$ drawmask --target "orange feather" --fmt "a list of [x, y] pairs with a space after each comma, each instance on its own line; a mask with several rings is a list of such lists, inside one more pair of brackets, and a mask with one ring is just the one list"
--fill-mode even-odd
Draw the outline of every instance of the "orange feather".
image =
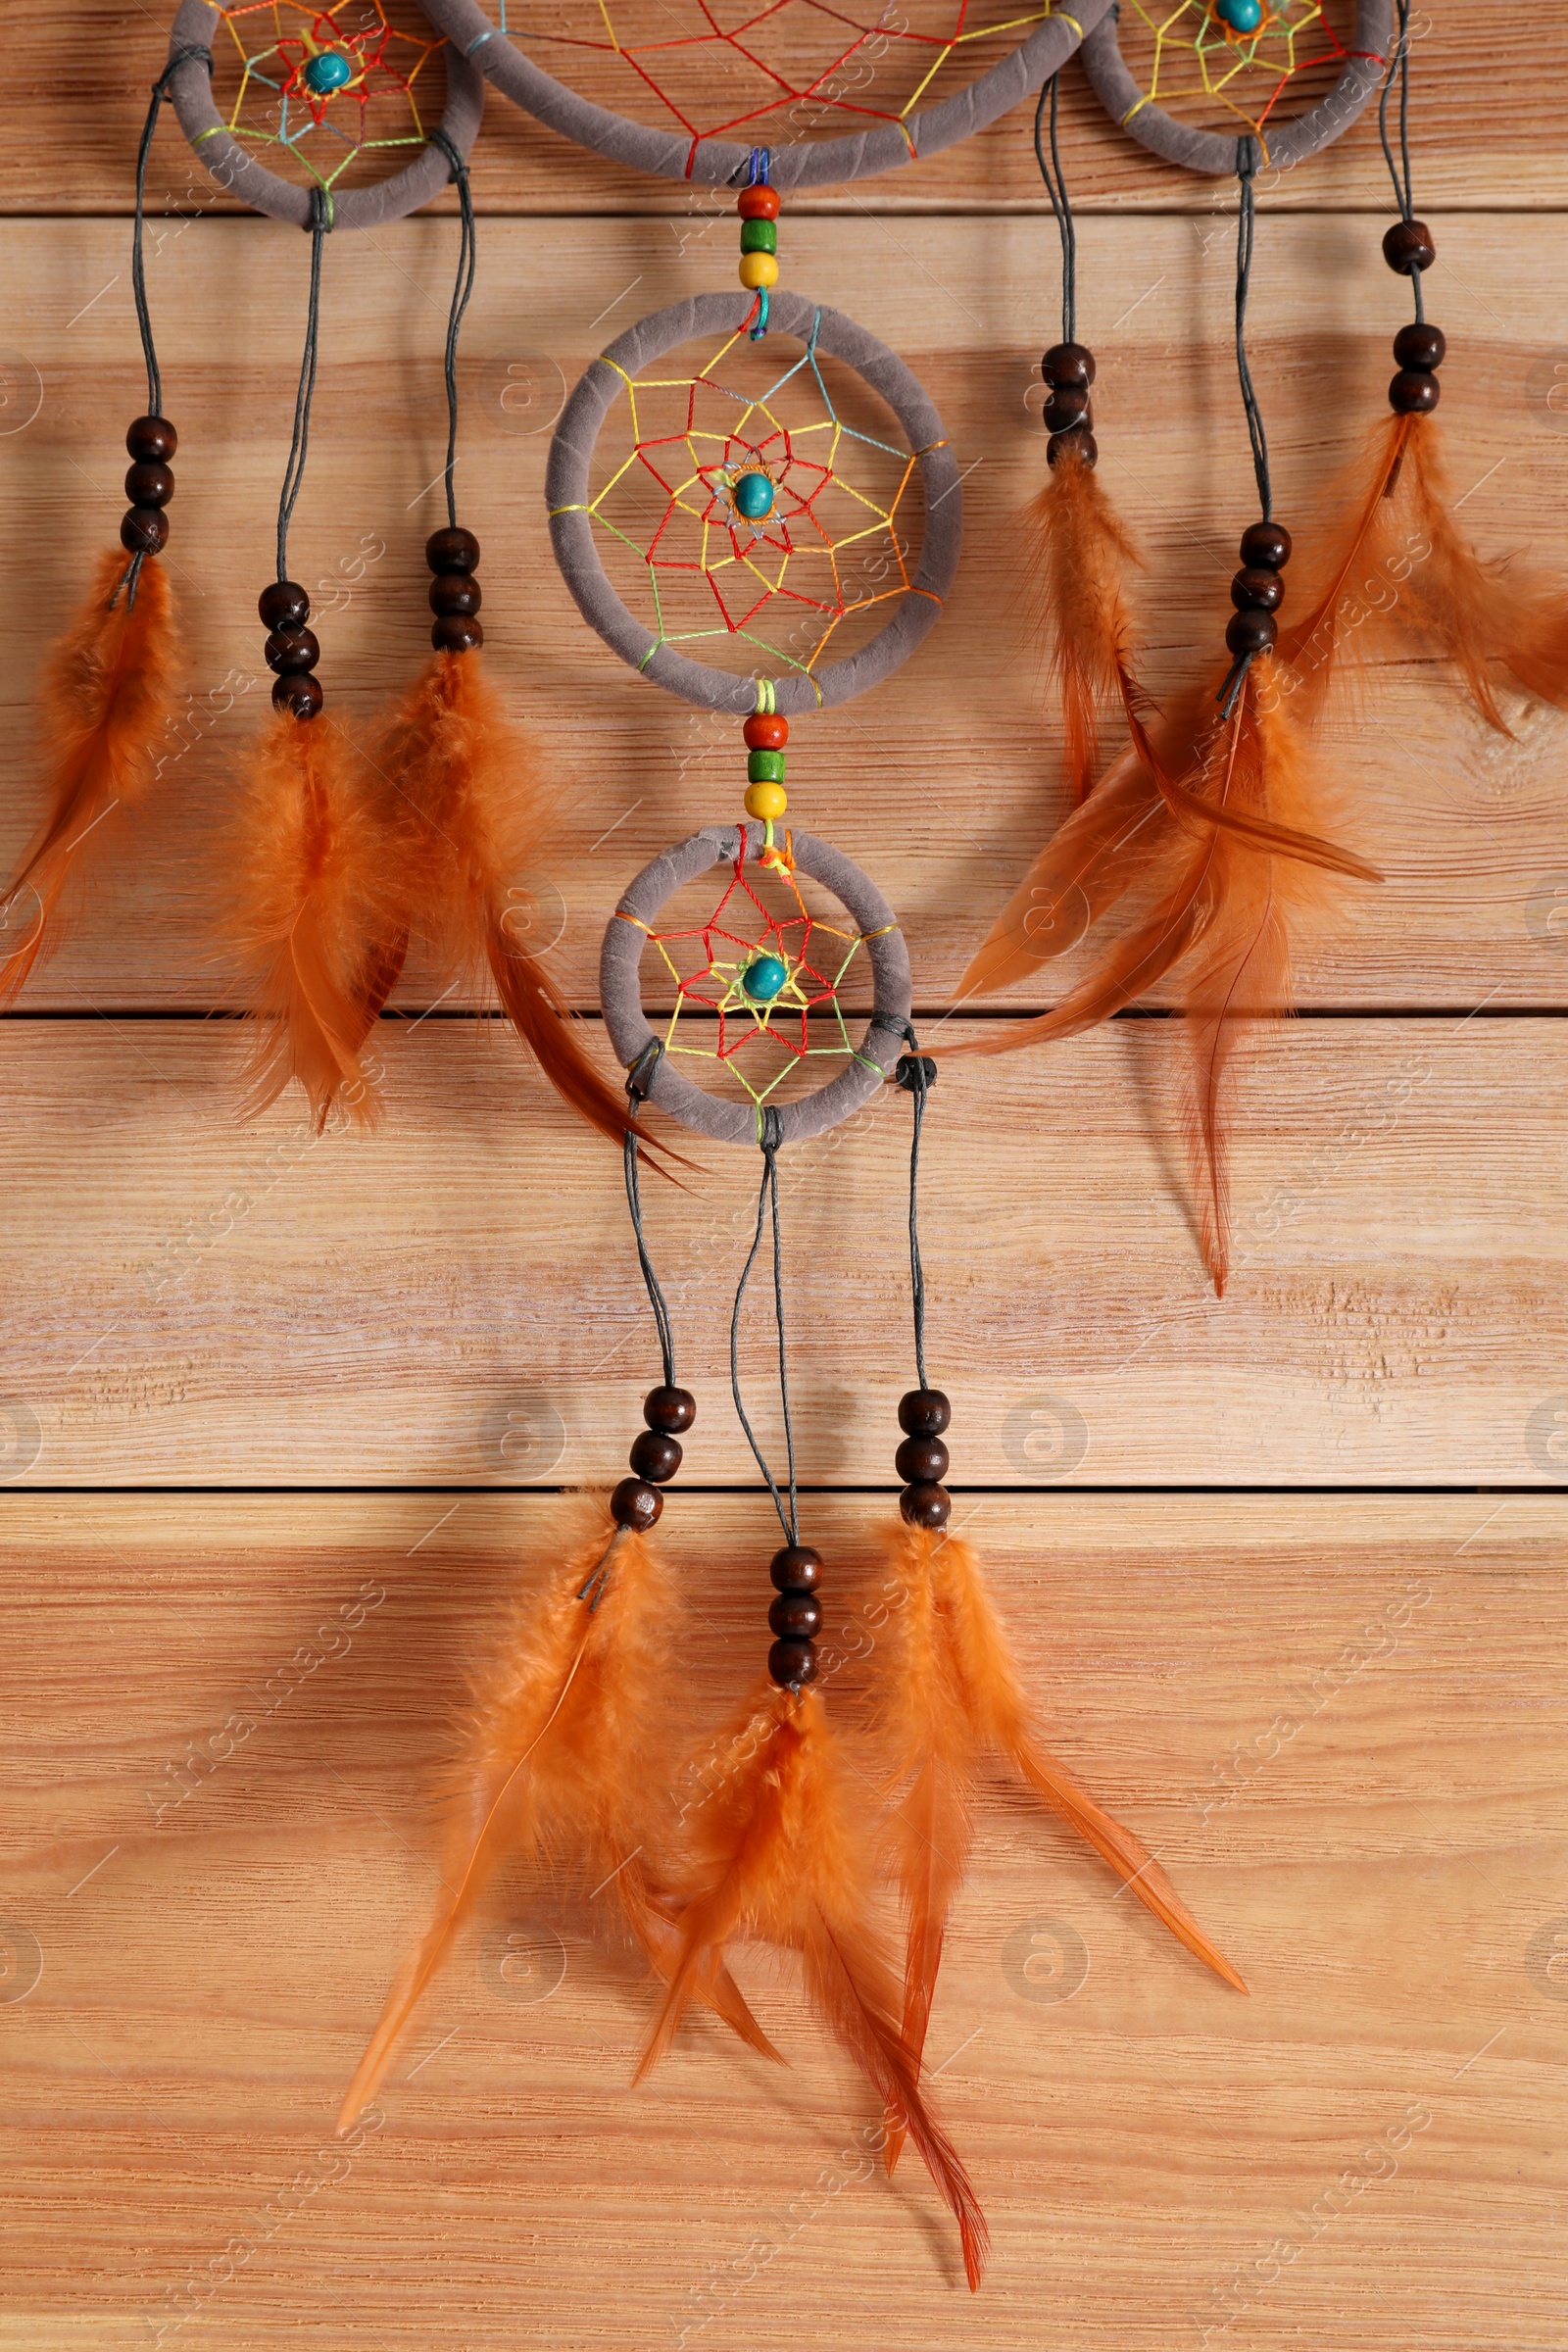
[[249, 1068], [248, 1114], [269, 1106], [294, 1078], [304, 1086], [318, 1131], [337, 1104], [360, 1124], [374, 1125], [380, 1103], [360, 1056], [392, 978], [387, 961], [398, 919], [388, 890], [386, 838], [363, 754], [339, 723], [323, 716], [303, 722], [280, 709], [266, 722], [244, 774], [229, 853], [238, 881], [232, 928], [251, 1014], [262, 1026]]
[[903, 2130], [906, 2130], [958, 2224], [969, 2285], [977, 2288], [989, 2243], [985, 2221], [963, 2167], [920, 2095], [917, 2065], [900, 2035], [898, 1981], [867, 1917], [867, 1863], [853, 1830], [840, 1757], [819, 1696], [783, 1690], [767, 1684], [732, 1723], [709, 1777], [708, 1794], [689, 1817], [680, 1956], [639, 2068], [640, 2081], [670, 2044], [687, 2002], [738, 1938], [763, 1940], [801, 1953], [808, 1997]]
[[506, 1014], [556, 1091], [586, 1121], [618, 1145], [629, 1128], [628, 1101], [593, 1066], [583, 1042], [585, 1033], [539, 957], [524, 952], [514, 927], [526, 906], [527, 878], [551, 816], [532, 749], [511, 724], [474, 653], [436, 653], [394, 717], [378, 754], [378, 765], [399, 796], [397, 837], [410, 921], [421, 932], [440, 971], [469, 974], [486, 962]]
[[[1337, 873], [1376, 880], [1376, 869], [1341, 851], [1328, 862], [1265, 845], [1268, 839], [1317, 842], [1321, 786], [1279, 663], [1267, 655], [1253, 661], [1229, 720], [1211, 722], [1195, 747], [1183, 796], [1195, 808], [1255, 820], [1268, 834], [1200, 824], [1170, 801], [1134, 748], [1047, 847], [960, 982], [960, 995], [1008, 980], [1057, 956], [1133, 888], [1140, 892], [1143, 907], [1125, 935], [1054, 1008], [1029, 1020], [991, 1024], [977, 1037], [934, 1050], [945, 1056], [998, 1054], [1081, 1033], [1124, 1009], [1178, 967], [1186, 967], [1183, 997], [1195, 1072], [1190, 1136], [1200, 1196], [1203, 1256], [1218, 1293], [1223, 1293], [1230, 1260], [1225, 1079], [1239, 1037], [1250, 1023], [1291, 1009], [1290, 941], [1293, 919], [1325, 904]], [[1160, 755], [1174, 769], [1179, 738]]]
[[[678, 1596], [657, 1550], [635, 1531], [615, 1529], [601, 1511], [592, 1533], [560, 1568], [543, 1596], [531, 1593], [521, 1605], [468, 1709], [458, 1780], [451, 1789], [441, 1901], [431, 1927], [399, 1974], [343, 2104], [337, 2129], [346, 2130], [375, 2090], [408, 2019], [499, 1868], [515, 1862], [569, 1861], [595, 1886], [611, 1886], [621, 1917], [656, 1971], [669, 1977], [678, 1962], [678, 1934], [655, 1886], [653, 1860], [662, 1830], [658, 1793], [668, 1714], [670, 1637]], [[777, 2057], [724, 1968], [710, 1971], [696, 1989], [760, 2053]]]
[[1541, 578], [1511, 560], [1481, 559], [1458, 525], [1440, 427], [1432, 416], [1396, 414], [1375, 429], [1362, 486], [1315, 583], [1306, 618], [1283, 636], [1281, 650], [1310, 703], [1321, 699], [1331, 683], [1340, 652], [1365, 627], [1374, 643], [1392, 621], [1402, 625], [1455, 671], [1488, 723], [1508, 733], [1495, 698], [1493, 670], [1504, 666], [1535, 696], [1560, 706], [1568, 702], [1568, 599], [1558, 583]]
[[1065, 736], [1065, 763], [1071, 796], [1080, 803], [1092, 790], [1100, 763], [1100, 716], [1102, 705], [1138, 705], [1142, 699], [1131, 670], [1132, 629], [1122, 586], [1125, 566], [1142, 563], [1093, 468], [1077, 454], [1070, 436], [1058, 441], [1058, 457], [1048, 481], [1026, 511], [1030, 619], [1045, 640], [1050, 674], [1058, 692]]
[[22, 892], [35, 893], [38, 905], [27, 908], [26, 938], [0, 960], [0, 1005], [14, 1001], [32, 969], [59, 943], [64, 890], [87, 842], [106, 839], [99, 829], [115, 809], [134, 807], [155, 780], [157, 748], [173, 714], [179, 651], [167, 573], [155, 558], [142, 561], [133, 601], [125, 584], [129, 559], [119, 549], [101, 558], [90, 594], [46, 666], [39, 707], [49, 774], [49, 808], [4, 897], [8, 913]]
[[[986, 1758], [999, 1757], [1072, 1826], [1184, 1945], [1233, 1986], [1246, 1992], [1245, 1983], [1209, 1940], [1139, 1840], [1109, 1816], [1035, 1740], [1014, 1666], [972, 1547], [957, 1538], [900, 1524], [888, 1540], [888, 1565], [903, 1597], [888, 1626], [889, 1657], [879, 1694], [875, 1743], [896, 1799], [891, 1824], [894, 1861], [907, 1912], [904, 2040], [913, 2062], [921, 2061], [950, 1908], [966, 1875], [972, 1838], [971, 1799]], [[889, 2143], [890, 2170], [903, 2140], [899, 2132]]]

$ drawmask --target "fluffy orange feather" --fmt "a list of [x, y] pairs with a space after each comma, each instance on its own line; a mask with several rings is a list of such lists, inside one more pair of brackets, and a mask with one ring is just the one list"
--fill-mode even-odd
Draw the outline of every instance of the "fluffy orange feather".
[[338, 722], [322, 715], [305, 722], [278, 709], [266, 722], [241, 779], [233, 831], [226, 847], [235, 877], [231, 936], [259, 1037], [250, 1061], [247, 1112], [263, 1110], [296, 1078], [305, 1090], [318, 1130], [338, 1104], [359, 1124], [372, 1125], [379, 1114], [379, 1098], [362, 1060], [364, 1046], [395, 973], [392, 948], [399, 920], [389, 888], [386, 830], [378, 813], [371, 772], [363, 753]]
[[399, 857], [410, 916], [442, 972], [469, 972], [487, 962], [505, 1012], [552, 1085], [572, 1109], [613, 1142], [622, 1142], [629, 1123], [627, 1098], [595, 1068], [583, 1044], [583, 1031], [538, 956], [528, 955], [513, 926], [524, 908], [518, 899], [551, 814], [533, 752], [508, 718], [474, 652], [435, 654], [389, 726], [377, 762], [395, 789]]
[[[875, 1744], [894, 1801], [891, 1824], [894, 1865], [904, 1892], [907, 1918], [904, 2019], [904, 2045], [917, 2065], [923, 2052], [949, 1911], [967, 1872], [972, 1837], [971, 1798], [987, 1758], [1000, 1758], [1072, 1826], [1185, 1946], [1240, 1991], [1247, 1985], [1203, 1933], [1139, 1840], [1110, 1817], [1035, 1740], [1017, 1675], [973, 1548], [961, 1539], [901, 1524], [887, 1541], [887, 1565], [902, 1598], [889, 1619], [887, 1660], [878, 1696]], [[890, 2170], [903, 2136], [898, 2132], [889, 2143]]]
[[[1230, 1265], [1225, 1078], [1239, 1040], [1250, 1024], [1291, 1008], [1290, 940], [1295, 922], [1327, 904], [1337, 874], [1377, 880], [1376, 869], [1338, 850], [1332, 861], [1269, 846], [1268, 836], [1200, 821], [1193, 810], [1224, 811], [1270, 829], [1275, 840], [1319, 844], [1322, 788], [1282, 664], [1265, 655], [1253, 661], [1229, 720], [1211, 721], [1196, 746], [1177, 808], [1135, 746], [1046, 848], [962, 978], [959, 995], [1002, 985], [1064, 953], [1129, 892], [1138, 892], [1142, 906], [1126, 933], [1052, 1011], [1024, 1021], [991, 1024], [980, 1036], [935, 1050], [944, 1056], [991, 1054], [1077, 1034], [1114, 1015], [1180, 967], [1193, 1073], [1190, 1130], [1205, 1266], [1222, 1295]], [[1156, 763], [1174, 774], [1182, 744], [1179, 726], [1164, 739]]]
[[1400, 624], [1454, 670], [1487, 722], [1507, 733], [1495, 697], [1493, 670], [1506, 667], [1529, 692], [1559, 706], [1568, 703], [1568, 598], [1559, 584], [1533, 574], [1513, 559], [1480, 559], [1455, 519], [1454, 498], [1444, 453], [1442, 429], [1431, 415], [1395, 415], [1374, 431], [1360, 490], [1310, 593], [1307, 616], [1282, 637], [1281, 649], [1309, 703], [1321, 700], [1332, 680], [1339, 656], [1363, 629], [1375, 640], [1390, 623]]
[[917, 2064], [902, 2040], [898, 1981], [868, 1918], [866, 1858], [853, 1828], [842, 1764], [819, 1695], [782, 1690], [768, 1683], [731, 1724], [707, 1777], [707, 1795], [688, 1817], [678, 1961], [639, 2068], [640, 2081], [669, 2045], [687, 2002], [739, 1938], [762, 1940], [800, 1953], [809, 1999], [918, 2151], [958, 2223], [969, 2285], [977, 2288], [989, 2243], [985, 2221], [963, 2167], [920, 2095]]
[[1026, 511], [1030, 620], [1045, 642], [1050, 675], [1057, 689], [1064, 727], [1066, 771], [1073, 800], [1081, 802], [1089, 795], [1099, 769], [1101, 710], [1106, 705], [1138, 705], [1141, 698], [1131, 670], [1132, 628], [1122, 588], [1125, 567], [1142, 562], [1092, 466], [1084, 463], [1067, 435], [1048, 481]]
[[[430, 1928], [396, 1979], [342, 2107], [337, 2129], [346, 2130], [379, 2083], [403, 2028], [499, 1867], [519, 1861], [564, 1863], [608, 1891], [653, 1968], [669, 1977], [677, 1964], [677, 1933], [655, 1884], [654, 1858], [663, 1835], [659, 1796], [667, 1730], [671, 1628], [678, 1596], [657, 1549], [635, 1531], [615, 1529], [601, 1510], [592, 1531], [558, 1570], [545, 1592], [523, 1600], [492, 1665], [479, 1681], [467, 1714], [457, 1774], [445, 1790], [447, 1825], [442, 1899]], [[696, 1991], [761, 2054], [777, 2058], [723, 1966], [706, 1973]]]
[[90, 594], [47, 664], [40, 696], [40, 713], [49, 777], [49, 808], [4, 897], [8, 908], [26, 890], [36, 894], [37, 907], [27, 906], [26, 935], [0, 962], [0, 1005], [14, 1001], [32, 969], [59, 943], [63, 892], [88, 840], [102, 845], [104, 819], [141, 800], [155, 778], [158, 746], [173, 713], [179, 653], [168, 575], [156, 559], [143, 560], [131, 599], [126, 582], [127, 557], [119, 549], [101, 559]]

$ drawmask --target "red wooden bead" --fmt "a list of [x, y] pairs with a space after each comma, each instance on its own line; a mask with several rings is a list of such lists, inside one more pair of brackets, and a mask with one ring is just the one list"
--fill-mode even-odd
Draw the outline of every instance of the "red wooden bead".
[[737, 212], [742, 219], [777, 220], [780, 212], [780, 199], [776, 190], [770, 186], [758, 185], [742, 189], [737, 200]]
[[757, 713], [746, 720], [743, 729], [743, 737], [748, 749], [783, 750], [787, 742], [789, 730], [787, 718], [778, 713]]

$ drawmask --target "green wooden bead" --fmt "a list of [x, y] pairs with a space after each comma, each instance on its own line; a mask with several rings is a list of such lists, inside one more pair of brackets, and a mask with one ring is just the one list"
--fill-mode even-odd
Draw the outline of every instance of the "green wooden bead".
[[784, 783], [786, 763], [785, 754], [781, 751], [766, 749], [755, 749], [748, 753], [748, 779], [749, 783], [769, 782]]
[[777, 248], [776, 222], [762, 219], [744, 220], [741, 225], [740, 250], [744, 253], [760, 252], [775, 255]]

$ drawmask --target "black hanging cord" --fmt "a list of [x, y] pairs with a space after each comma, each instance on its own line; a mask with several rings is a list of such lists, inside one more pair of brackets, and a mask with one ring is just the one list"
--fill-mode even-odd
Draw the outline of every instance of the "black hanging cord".
[[[1259, 157], [1258, 143], [1249, 135], [1238, 141], [1237, 168], [1239, 190], [1237, 274], [1235, 306], [1235, 334], [1238, 376], [1248, 425], [1262, 521], [1272, 518], [1272, 490], [1266, 433], [1251, 375], [1246, 341], [1246, 323], [1255, 234], [1255, 199], [1254, 176]], [[1218, 695], [1222, 718], [1229, 719], [1253, 656], [1245, 653], [1235, 662]]]
[[[795, 1455], [787, 1372], [776, 1155], [783, 1136], [778, 1110], [763, 1106], [761, 1139], [762, 1168], [754, 1240], [736, 1291], [730, 1336], [732, 1396], [738, 1417], [768, 1488], [788, 1544], [799, 1543], [798, 1501]], [[747, 1285], [761, 1244], [765, 1215], [771, 1215], [775, 1320], [778, 1346], [779, 1385], [788, 1459], [788, 1509], [744, 1408], [739, 1380], [739, 1325]]]
[[938, 1074], [935, 1061], [920, 1054], [913, 1023], [906, 1023], [904, 1032], [910, 1054], [901, 1057], [896, 1071], [897, 1084], [914, 1098], [909, 1164], [908, 1228], [913, 1337], [918, 1388], [924, 1391], [928, 1386], [925, 1358], [925, 1327], [926, 1296], [918, 1230], [918, 1179], [922, 1130], [928, 1096]]
[[[1042, 88], [1034, 122], [1034, 144], [1036, 157], [1057, 224], [1062, 254], [1062, 339], [1065, 344], [1075, 341], [1076, 286], [1076, 232], [1057, 143], [1058, 87], [1059, 75], [1054, 74]], [[1051, 159], [1048, 164], [1041, 133], [1049, 96]]]
[[161, 416], [161, 380], [146, 291], [143, 251], [145, 181], [148, 160], [159, 118], [174, 73], [187, 62], [200, 61], [211, 75], [213, 69], [212, 51], [202, 46], [190, 46], [175, 53], [151, 87], [151, 99], [138, 150], [136, 173], [131, 265], [132, 283], [139, 329], [147, 372], [149, 415]]
[[310, 414], [317, 370], [321, 266], [324, 238], [331, 225], [331, 203], [326, 191], [318, 184], [310, 190], [312, 254], [307, 326], [290, 449], [280, 494], [277, 526], [276, 558], [278, 581], [288, 580], [286, 549], [288, 528], [303, 480], [308, 449]]
[[458, 397], [456, 368], [459, 331], [473, 289], [476, 261], [476, 225], [466, 160], [445, 131], [437, 127], [429, 137], [447, 156], [459, 195], [461, 215], [460, 253], [447, 332], [445, 355], [445, 379], [449, 417], [449, 432], [445, 480], [449, 525], [456, 527], [455, 472], [458, 423]]
[[[1408, 126], [1410, 66], [1409, 0], [1396, 0], [1397, 32], [1380, 96], [1379, 115], [1380, 139], [1400, 216], [1407, 224], [1414, 217], [1413, 188]], [[1390, 96], [1396, 78], [1398, 87], [1398, 162], [1394, 155], [1388, 122]], [[1413, 269], [1409, 273], [1412, 281], [1416, 323], [1424, 323], [1422, 270]]]
[[[655, 1272], [645, 1239], [640, 1194], [638, 1140], [633, 1126], [628, 1126], [624, 1140], [624, 1172], [625, 1188], [639, 1261], [659, 1335], [664, 1387], [676, 1386], [672, 1329], [667, 1303]], [[633, 1123], [642, 1102], [647, 1100], [648, 1086], [663, 1047], [656, 1038], [646, 1047], [628, 1071], [626, 1086]]]

